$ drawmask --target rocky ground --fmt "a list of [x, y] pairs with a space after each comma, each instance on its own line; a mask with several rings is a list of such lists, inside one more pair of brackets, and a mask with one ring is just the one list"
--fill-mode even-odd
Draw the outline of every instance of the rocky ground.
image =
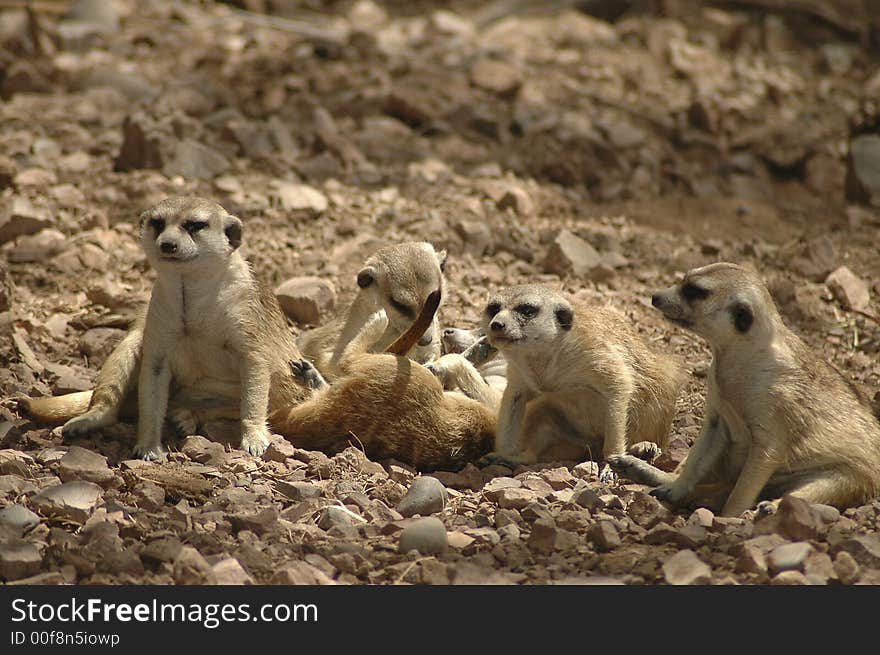
[[496, 466], [421, 476], [400, 462], [371, 462], [354, 446], [332, 457], [276, 440], [262, 459], [197, 435], [174, 441], [167, 463], [132, 460], [133, 426], [125, 423], [79, 443], [63, 443], [58, 430], [31, 424], [16, 412], [14, 397], [89, 389], [102, 362], [150, 291], [152, 276], [136, 242], [136, 216], [170, 193], [213, 196], [245, 220], [245, 249], [259, 276], [276, 287], [296, 276], [321, 278], [313, 297], [288, 294], [292, 331], [320, 321], [353, 296], [353, 273], [371, 249], [388, 240], [427, 239], [450, 252], [450, 292], [441, 314], [446, 325], [472, 326], [490, 289], [525, 281], [541, 281], [625, 310], [648, 340], [681, 356], [693, 374], [681, 401], [664, 467], [680, 462], [700, 428], [708, 353], [701, 340], [661, 322], [650, 307], [649, 294], [692, 266], [723, 259], [753, 264], [764, 274], [788, 324], [871, 395], [880, 385], [878, 309], [880, 198], [878, 19], [860, 0], [797, 3], [798, 11], [772, 11], [780, 2], [370, 2], [249, 2], [232, 4], [117, 1], [40, 2], [36, 13], [0, 11], [0, 327], [0, 441], [0, 579], [17, 583], [600, 583], [831, 584], [880, 583], [880, 501], [843, 511], [787, 499], [776, 516], [721, 519], [707, 509], [673, 512], [636, 485], [599, 483], [593, 463], [558, 462], [514, 471]]

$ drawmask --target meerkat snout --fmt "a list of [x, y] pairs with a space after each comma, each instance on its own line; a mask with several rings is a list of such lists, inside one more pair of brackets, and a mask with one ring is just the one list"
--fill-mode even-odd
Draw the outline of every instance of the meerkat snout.
[[163, 254], [172, 254], [177, 252], [178, 248], [177, 244], [172, 241], [164, 240], [166, 241], [160, 241], [159, 245], [160, 249]]

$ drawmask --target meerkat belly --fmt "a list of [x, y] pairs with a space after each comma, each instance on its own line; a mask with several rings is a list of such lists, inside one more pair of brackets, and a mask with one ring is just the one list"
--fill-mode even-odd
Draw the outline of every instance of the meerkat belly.
[[216, 343], [195, 337], [182, 337], [176, 343], [169, 355], [173, 383], [176, 388], [192, 396], [205, 398], [217, 395], [222, 398], [237, 399], [240, 394], [240, 357], [236, 352], [223, 343]]

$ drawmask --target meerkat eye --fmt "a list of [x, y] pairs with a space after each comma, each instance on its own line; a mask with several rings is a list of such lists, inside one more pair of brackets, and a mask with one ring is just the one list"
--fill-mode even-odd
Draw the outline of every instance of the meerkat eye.
[[206, 221], [193, 220], [189, 220], [183, 224], [183, 228], [190, 234], [194, 234], [208, 227], [209, 223]]
[[501, 304], [498, 302], [493, 302], [488, 304], [485, 311], [486, 311], [487, 316], [492, 317], [496, 315], [501, 309]]
[[392, 306], [398, 311], [407, 316], [411, 317], [415, 315], [415, 312], [408, 306], [392, 297], [389, 299]]
[[521, 304], [516, 307], [515, 311], [523, 316], [528, 319], [534, 318], [539, 313], [539, 309], [537, 306], [529, 304]]
[[686, 283], [681, 290], [681, 294], [684, 299], [689, 302], [704, 299], [710, 295], [710, 291], [700, 287], [692, 283]]
[[166, 224], [164, 220], [159, 218], [154, 218], [149, 220], [149, 226], [154, 230], [156, 234], [163, 232]]

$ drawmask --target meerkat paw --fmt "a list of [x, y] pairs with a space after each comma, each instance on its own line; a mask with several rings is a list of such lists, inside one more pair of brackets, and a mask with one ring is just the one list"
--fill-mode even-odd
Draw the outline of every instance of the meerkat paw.
[[634, 444], [627, 449], [628, 453], [640, 459], [650, 463], [659, 457], [663, 453], [659, 445], [653, 442], [647, 441], [643, 441]]
[[137, 443], [133, 449], [134, 453], [137, 457], [146, 461], [157, 461], [165, 459], [166, 452], [161, 443]]
[[607, 462], [602, 465], [598, 477], [600, 482], [604, 484], [611, 484], [617, 481], [618, 477], [616, 473], [612, 467]]
[[329, 385], [314, 365], [305, 358], [296, 360], [290, 360], [289, 365], [292, 373], [296, 381], [306, 387], [311, 389], [318, 390], [326, 387]]
[[447, 384], [447, 379], [449, 375], [449, 369], [445, 362], [443, 362], [441, 358], [424, 364], [425, 368], [435, 376], [445, 389]]
[[673, 483], [668, 484], [663, 484], [650, 491], [649, 494], [660, 500], [666, 501], [674, 505], [680, 505], [683, 500], [688, 494], [688, 490], [681, 488]]
[[251, 427], [245, 430], [242, 435], [241, 445], [241, 449], [257, 457], [262, 456], [268, 447], [270, 442], [270, 434], [266, 426], [260, 427]]
[[514, 455], [507, 455], [496, 452], [490, 452], [482, 457], [477, 461], [478, 466], [483, 467], [491, 465], [500, 465], [512, 469], [516, 469], [522, 462]]
[[169, 410], [168, 415], [168, 419], [174, 428], [178, 436], [184, 437], [196, 434], [198, 429], [198, 424], [195, 416], [193, 412], [187, 408], [180, 407]]
[[105, 408], [97, 407], [69, 420], [62, 427], [62, 438], [77, 438], [99, 429], [110, 426], [116, 422], [116, 415], [111, 411]]
[[479, 366], [485, 363], [494, 357], [497, 353], [497, 349], [490, 345], [487, 337], [484, 336], [462, 353], [462, 356], [469, 361], [475, 366]]
[[779, 500], [766, 500], [758, 503], [756, 509], [756, 514], [755, 518], [758, 519], [775, 514], [778, 508]]

